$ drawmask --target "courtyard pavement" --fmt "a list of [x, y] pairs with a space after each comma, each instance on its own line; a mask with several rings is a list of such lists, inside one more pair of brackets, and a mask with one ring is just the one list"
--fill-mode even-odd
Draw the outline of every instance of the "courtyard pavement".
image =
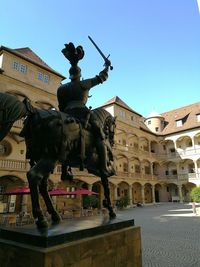
[[150, 205], [142, 207], [131, 208], [118, 212], [118, 213], [131, 216], [135, 219], [135, 225], [141, 227], [142, 249], [143, 267], [200, 267], [200, 216], [193, 215], [192, 204], [170, 203], [162, 203], [160, 204]]

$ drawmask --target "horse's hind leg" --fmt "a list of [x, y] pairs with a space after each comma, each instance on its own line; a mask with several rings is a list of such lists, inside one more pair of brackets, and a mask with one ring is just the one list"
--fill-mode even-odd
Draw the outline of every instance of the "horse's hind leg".
[[45, 177], [41, 182], [39, 188], [41, 194], [43, 198], [47, 208], [48, 213], [51, 214], [52, 222], [55, 223], [59, 223], [61, 220], [61, 218], [57, 211], [56, 211], [54, 207], [51, 199], [48, 192], [48, 177]]
[[104, 194], [105, 198], [103, 202], [103, 206], [108, 209], [110, 218], [112, 219], [116, 217], [116, 215], [114, 211], [113, 210], [110, 199], [110, 191], [109, 187], [108, 178], [104, 176], [104, 177], [102, 176], [101, 178], [102, 184], [104, 188]]
[[55, 160], [47, 159], [41, 159], [35, 166], [31, 168], [27, 175], [28, 180], [30, 189], [32, 204], [32, 210], [33, 216], [36, 220], [37, 227], [40, 228], [44, 228], [48, 227], [48, 223], [45, 217], [44, 216], [42, 211], [40, 207], [39, 198], [39, 187], [44, 177], [48, 177], [51, 172], [54, 168], [55, 164]]

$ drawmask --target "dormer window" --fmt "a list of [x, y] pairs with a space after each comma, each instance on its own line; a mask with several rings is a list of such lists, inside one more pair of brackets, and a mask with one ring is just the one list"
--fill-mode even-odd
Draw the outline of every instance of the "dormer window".
[[189, 115], [189, 113], [184, 116], [180, 116], [182, 117], [179, 116], [179, 118], [177, 115], [175, 116], [176, 126], [179, 127], [183, 126], [186, 122]]
[[176, 121], [176, 125], [177, 127], [181, 127], [183, 124], [183, 120], [181, 119], [182, 120], [178, 120]]

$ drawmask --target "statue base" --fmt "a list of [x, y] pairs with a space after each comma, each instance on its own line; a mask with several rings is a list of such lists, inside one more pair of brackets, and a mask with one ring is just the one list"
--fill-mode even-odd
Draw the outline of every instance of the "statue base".
[[140, 227], [134, 226], [134, 220], [126, 218], [119, 214], [116, 219], [109, 221], [109, 218], [98, 216], [94, 217], [82, 218], [75, 220], [64, 221], [58, 225], [52, 226], [47, 231], [38, 231], [35, 225], [23, 227], [0, 228], [0, 263], [5, 267], [11, 267], [15, 266], [22, 267], [79, 267], [109, 267], [113, 266], [134, 267], [142, 267], [141, 244], [141, 240]]

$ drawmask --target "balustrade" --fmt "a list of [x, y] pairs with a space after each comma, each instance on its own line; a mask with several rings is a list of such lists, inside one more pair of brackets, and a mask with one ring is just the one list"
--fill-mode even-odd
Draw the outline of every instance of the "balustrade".
[[30, 168], [28, 161], [12, 160], [7, 160], [1, 159], [0, 162], [0, 169], [3, 170], [13, 170], [28, 171]]

